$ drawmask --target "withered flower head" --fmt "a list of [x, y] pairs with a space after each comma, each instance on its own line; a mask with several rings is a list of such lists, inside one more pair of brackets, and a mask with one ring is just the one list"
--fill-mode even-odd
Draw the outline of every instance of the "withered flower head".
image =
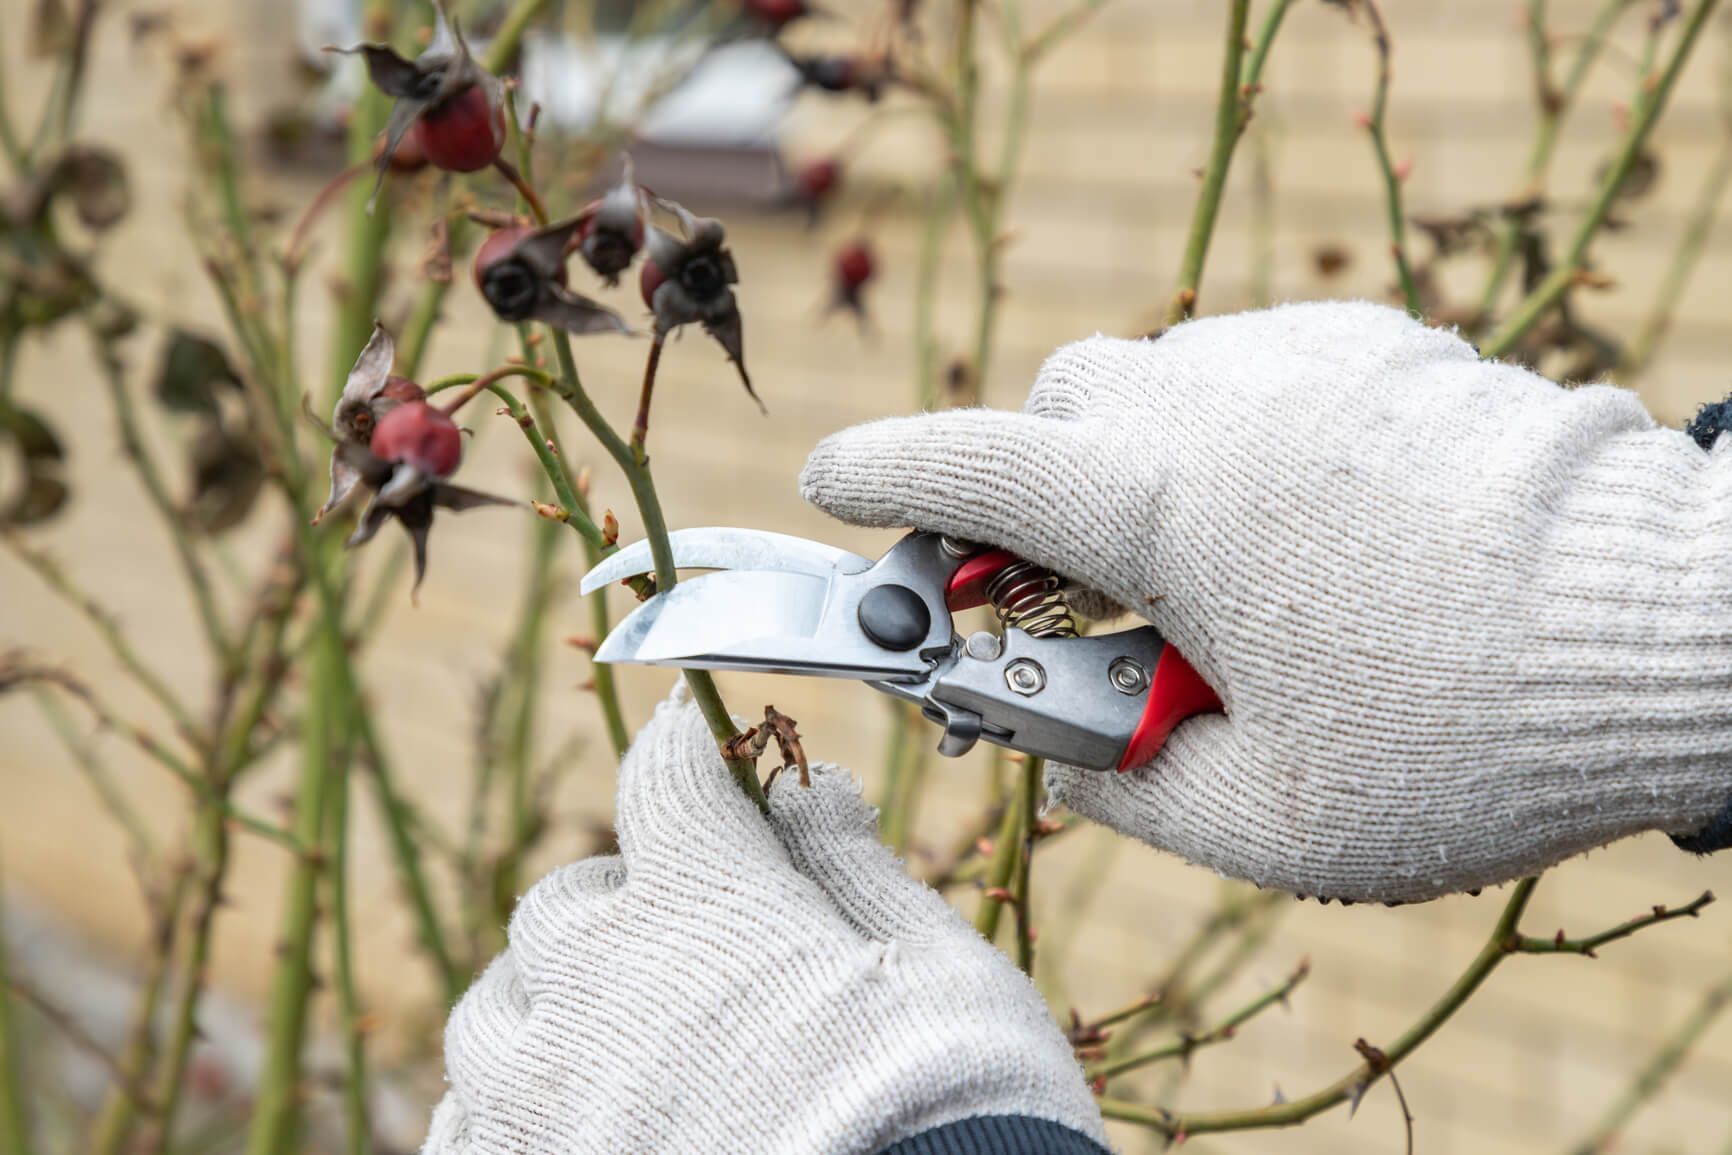
[[359, 486], [373, 493], [346, 545], [351, 547], [368, 542], [388, 519], [397, 518], [413, 540], [416, 590], [424, 577], [428, 536], [436, 506], [459, 511], [487, 505], [511, 505], [512, 501], [449, 483], [462, 460], [462, 432], [448, 413], [430, 404], [419, 384], [389, 373], [395, 350], [390, 336], [378, 325], [351, 372], [333, 416], [330, 497], [315, 517], [315, 522], [346, 500]]
[[567, 287], [566, 253], [587, 219], [581, 215], [538, 230], [522, 226], [498, 230], [479, 247], [474, 263], [474, 275], [479, 290], [500, 319], [515, 322], [537, 319], [577, 335], [630, 332], [629, 327], [615, 311]]
[[410, 62], [388, 45], [364, 43], [349, 49], [331, 48], [327, 51], [363, 55], [375, 87], [396, 99], [375, 164], [382, 179], [407, 134], [414, 130], [418, 146], [430, 163], [444, 171], [473, 172], [495, 163], [506, 140], [502, 86], [498, 80], [474, 61], [458, 26], [446, 19], [440, 5], [441, 32], [449, 28], [449, 37], [437, 36], [433, 46]]
[[635, 183], [631, 161], [626, 157], [621, 181], [579, 215], [583, 218], [578, 249], [586, 262], [611, 288], [618, 285], [620, 274], [628, 268], [643, 245], [645, 239], [644, 208], [645, 194]]
[[658, 201], [680, 221], [683, 239], [657, 227], [649, 230], [648, 255], [641, 274], [642, 296], [654, 313], [656, 336], [663, 337], [685, 324], [696, 322], [718, 343], [735, 366], [749, 395], [763, 409], [743, 362], [743, 324], [732, 286], [739, 281], [733, 257], [725, 245], [725, 230], [719, 220], [697, 217], [673, 202]]
[[863, 238], [856, 238], [843, 245], [835, 254], [832, 265], [832, 308], [849, 310], [864, 324], [866, 318], [864, 295], [865, 286], [876, 276], [876, 255], [869, 242]]
[[798, 56], [789, 54], [787, 58], [798, 74], [800, 86], [834, 94], [859, 94], [871, 103], [877, 102], [894, 76], [888, 59], [855, 55], [824, 55]]

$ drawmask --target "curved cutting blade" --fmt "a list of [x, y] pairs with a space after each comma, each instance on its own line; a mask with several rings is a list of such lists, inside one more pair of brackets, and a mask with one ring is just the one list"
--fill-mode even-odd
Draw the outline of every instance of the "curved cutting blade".
[[830, 580], [802, 574], [759, 571], [724, 571], [692, 579], [646, 601], [611, 631], [595, 655], [596, 661], [713, 669], [744, 670], [872, 680], [923, 677], [930, 665], [915, 653], [896, 653], [856, 642], [826, 624], [826, 611], [830, 609]]
[[[871, 560], [838, 548], [794, 536], [771, 532], [723, 527], [707, 527], [675, 531], [668, 536], [676, 569], [706, 569], [801, 574], [826, 579], [837, 573], [859, 573], [871, 567]], [[637, 541], [606, 558], [583, 577], [580, 590], [586, 595], [611, 583], [654, 572], [654, 562], [648, 541]]]

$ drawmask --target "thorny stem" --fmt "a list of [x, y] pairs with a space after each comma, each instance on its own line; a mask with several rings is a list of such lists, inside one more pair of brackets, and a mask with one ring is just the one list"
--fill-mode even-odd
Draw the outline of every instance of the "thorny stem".
[[1288, 997], [1309, 975], [1309, 959], [1302, 960], [1285, 981], [1258, 996], [1211, 1027], [1199, 1034], [1183, 1033], [1178, 1040], [1149, 1051], [1101, 1064], [1088, 1070], [1089, 1079], [1106, 1079], [1159, 1062], [1175, 1059], [1187, 1061], [1196, 1050], [1231, 1040], [1239, 1028], [1274, 1005], [1285, 1005]]
[[346, 1064], [343, 1079], [343, 1089], [349, 1155], [367, 1155], [372, 1150], [368, 1108], [368, 1083], [365, 1042], [367, 1027], [357, 991], [353, 962], [352, 917], [349, 902], [349, 800], [353, 776], [343, 775], [334, 786], [330, 819], [334, 850], [326, 880], [333, 932], [333, 968], [336, 979], [339, 1016], [346, 1045]]
[[[560, 520], [570, 524], [585, 542], [597, 549], [598, 559], [616, 551], [617, 544], [609, 541], [588, 513], [588, 504], [580, 499], [561, 461], [546, 438], [541, 435], [534, 418], [515, 395], [498, 384], [498, 380], [513, 373], [534, 380], [549, 380], [541, 371], [519, 366], [513, 366], [497, 371], [494, 379], [483, 386], [501, 401], [508, 417], [516, 423], [535, 453], [559, 503]], [[450, 387], [481, 379], [465, 374], [441, 380], [427, 388], [430, 396]], [[654, 588], [640, 578], [632, 587], [644, 597]]]
[[[337, 305], [325, 379], [339, 389], [353, 360], [369, 338], [383, 284], [392, 213], [372, 211], [372, 182], [360, 181], [350, 186], [345, 212], [343, 267], [334, 289]], [[347, 166], [367, 168], [372, 164], [377, 135], [385, 126], [389, 102], [375, 86], [365, 84], [351, 111], [347, 135]], [[393, 0], [366, 0], [360, 17], [364, 40], [390, 41], [396, 23], [397, 5]]]
[[1711, 986], [1690, 1013], [1663, 1041], [1627, 1088], [1608, 1107], [1591, 1132], [1572, 1148], [1572, 1155], [1603, 1155], [1617, 1148], [1620, 1134], [1641, 1107], [1651, 1099], [1676, 1070], [1709, 1027], [1713, 1025], [1732, 1000], [1732, 975], [1726, 975]]
[[0, 981], [9, 985], [11, 991], [56, 1029], [68, 1042], [102, 1066], [119, 1091], [134, 1100], [142, 1110], [149, 1112], [152, 1107], [147, 1089], [134, 1081], [117, 1058], [84, 1028], [77, 1018], [49, 1000], [18, 977], [8, 975], [0, 964]]
[[1173, 326], [1191, 315], [1195, 308], [1202, 274], [1234, 149], [1243, 128], [1240, 110], [1241, 92], [1241, 67], [1250, 0], [1230, 0], [1212, 147], [1204, 170], [1202, 186], [1194, 210], [1181, 263], [1177, 286], [1163, 316], [1163, 326]]
[[1386, 107], [1391, 78], [1392, 46], [1380, 11], [1375, 0], [1363, 0], [1362, 7], [1369, 23], [1377, 60], [1377, 73], [1372, 107], [1366, 124], [1384, 187], [1390, 237], [1390, 249], [1405, 307], [1410, 314], [1418, 316], [1423, 312], [1419, 291], [1406, 250], [1406, 225], [1401, 192], [1402, 176], [1396, 172], [1389, 153], [1385, 129]]
[[221, 669], [231, 668], [235, 657], [228, 631], [217, 608], [208, 573], [190, 538], [190, 534], [152, 456], [145, 447], [122, 366], [111, 343], [93, 335], [104, 382], [110, 395], [123, 447], [153, 507], [167, 528], [209, 646]]
[[1033, 921], [1031, 882], [1033, 852], [1038, 833], [1044, 759], [1028, 755], [1022, 768], [1020, 809], [1021, 817], [1020, 845], [1014, 893], [1017, 939], [1017, 960], [1019, 968], [1028, 976], [1033, 976], [1035, 931]]
[[[134, 1085], [141, 1083], [156, 1057], [156, 1032], [158, 1012], [173, 954], [179, 915], [190, 879], [188, 870], [176, 870], [171, 888], [157, 915], [151, 950], [141, 992], [119, 1065]], [[90, 1150], [97, 1155], [116, 1155], [125, 1147], [138, 1111], [139, 1100], [117, 1086], [109, 1094], [91, 1132]]]
[[157, 857], [156, 841], [142, 817], [115, 780], [112, 769], [98, 756], [92, 739], [76, 727], [58, 698], [45, 691], [37, 694], [39, 706], [64, 747], [87, 779], [108, 813], [125, 832], [131, 844], [130, 852], [135, 864], [153, 863]]
[[[546, 435], [542, 442], [551, 452], [556, 469], [548, 476], [557, 494], [569, 494], [573, 511], [593, 520], [587, 495], [581, 487], [573, 483], [561, 445], [558, 429], [545, 388], [530, 392], [530, 405], [539, 432]], [[629, 745], [630, 735], [620, 702], [612, 665], [591, 661], [590, 665], [594, 691], [601, 709], [612, 750], [617, 758], [623, 758]], [[606, 597], [590, 597], [589, 604], [591, 635], [596, 645], [606, 638], [612, 626]], [[580, 535], [586, 568], [593, 568], [605, 556], [602, 549], [588, 538]]]
[[[1518, 201], [1542, 196], [1563, 120], [1572, 107], [1616, 20], [1635, 0], [1605, 0], [1575, 53], [1563, 86], [1554, 86], [1550, 76], [1551, 44], [1546, 25], [1544, 0], [1529, 0], [1526, 18], [1531, 55], [1533, 60], [1539, 118]], [[1523, 226], [1518, 216], [1512, 214], [1499, 235], [1490, 273], [1480, 295], [1478, 314], [1489, 319], [1512, 269]]]
[[16, 532], [0, 530], [0, 539], [13, 555], [86, 619], [101, 636], [115, 658], [170, 717], [186, 740], [196, 746], [203, 741], [201, 729], [181, 701], [157, 672], [146, 663], [133, 647], [114, 615], [77, 584], [54, 559], [29, 544]]
[[1720, 89], [1722, 130], [1720, 143], [1652, 305], [1636, 336], [1628, 343], [1619, 359], [1619, 378], [1627, 386], [1646, 368], [1670, 327], [1674, 311], [1706, 246], [1706, 241], [1718, 217], [1720, 205], [1732, 180], [1732, 54], [1723, 53]]
[[300, 1053], [313, 985], [312, 942], [318, 917], [317, 884], [325, 866], [322, 850], [329, 808], [327, 797], [339, 773], [338, 765], [345, 738], [344, 692], [348, 687], [341, 669], [340, 637], [323, 629], [313, 650], [307, 707], [303, 720], [303, 756], [295, 800], [295, 835], [305, 846], [321, 848], [321, 853], [306, 855], [296, 864], [289, 883], [283, 932], [269, 1006], [269, 1029], [246, 1155], [275, 1155], [293, 1148], [299, 1128], [303, 1096]]
[[983, 881], [984, 891], [975, 919], [975, 929], [990, 942], [996, 940], [1001, 915], [1012, 874], [1016, 869], [1022, 843], [1024, 795], [1018, 791], [1006, 806], [993, 842], [993, 849]]
[[415, 840], [411, 810], [396, 787], [394, 776], [375, 732], [364, 701], [355, 698], [350, 720], [358, 745], [360, 758], [371, 780], [420, 941], [434, 967], [445, 1001], [452, 1004], [461, 994], [468, 979], [454, 959], [445, 938], [422, 866], [419, 847]]
[[[1150, 985], [1144, 996], [1091, 1022], [1096, 1029], [1123, 1023], [1127, 1026], [1115, 1032], [1106, 1050], [1109, 1061], [1128, 1053], [1137, 1040], [1162, 1023], [1187, 1019], [1257, 951], [1272, 925], [1270, 917], [1286, 901], [1285, 896], [1265, 891], [1244, 892], [1240, 884], [1225, 883], [1218, 904]], [[1232, 944], [1226, 958], [1201, 979], [1192, 976], [1221, 942]]]
[[[551, 326], [549, 330], [561, 371], [553, 386], [623, 472], [634, 497], [655, 562], [656, 588], [664, 592], [678, 584], [667, 527], [647, 461], [640, 461], [602, 416], [585, 389], [578, 374], [568, 334]], [[722, 749], [738, 732], [708, 671], [688, 670], [683, 672], [688, 686], [718, 744]], [[769, 806], [753, 765], [746, 759], [724, 758], [730, 772], [742, 790], [765, 814]]]
[[1719, 0], [1697, 0], [1688, 14], [1668, 62], [1658, 76], [1644, 75], [1631, 110], [1629, 127], [1613, 161], [1609, 166], [1593, 203], [1580, 222], [1562, 259], [1481, 345], [1480, 354], [1488, 359], [1505, 356], [1571, 289], [1586, 266], [1588, 249], [1607, 219], [1623, 184], [1636, 164], [1705, 23]]
[[658, 327], [652, 338], [645, 362], [638, 406], [632, 427], [630, 444], [634, 459], [641, 465], [647, 463], [646, 442], [654, 387], [665, 340], [665, 336]]
[[494, 160], [494, 168], [512, 184], [524, 201], [538, 225], [546, 226], [549, 220], [547, 212], [536, 192], [516, 165], [501, 157]]
[[1500, 964], [1515, 953], [1548, 953], [1573, 947], [1601, 945], [1672, 918], [1692, 916], [1713, 897], [1707, 894], [1673, 912], [1662, 908], [1603, 932], [1560, 948], [1557, 941], [1524, 937], [1517, 929], [1539, 879], [1532, 877], [1517, 883], [1480, 951], [1437, 1002], [1387, 1047], [1381, 1048], [1381, 1062], [1365, 1061], [1328, 1086], [1300, 1098], [1251, 1109], [1185, 1115], [1106, 1098], [1099, 1102], [1104, 1116], [1145, 1125], [1169, 1137], [1207, 1133], [1292, 1126], [1351, 1099], [1357, 1098], [1440, 1029], [1469, 999]]

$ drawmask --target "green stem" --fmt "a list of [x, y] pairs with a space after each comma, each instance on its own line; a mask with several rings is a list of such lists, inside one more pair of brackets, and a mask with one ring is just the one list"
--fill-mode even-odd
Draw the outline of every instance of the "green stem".
[[[94, 1155], [117, 1155], [127, 1148], [138, 1113], [138, 1097], [126, 1088], [140, 1086], [157, 1056], [157, 1016], [167, 983], [181, 910], [189, 890], [190, 873], [178, 869], [165, 900], [159, 907], [145, 977], [119, 1066], [126, 1076], [124, 1083], [110, 1090], [92, 1128], [89, 1149]], [[151, 1095], [153, 1106], [158, 1101]]]
[[[1550, 80], [1550, 43], [1545, 20], [1545, 0], [1529, 0], [1526, 20], [1535, 77], [1539, 117], [1518, 200], [1542, 197], [1564, 117], [1574, 106], [1583, 83], [1605, 45], [1607, 36], [1616, 20], [1635, 0], [1605, 0], [1576, 52], [1562, 88], [1555, 87]], [[1523, 230], [1520, 219], [1512, 215], [1499, 234], [1491, 269], [1480, 295], [1478, 315], [1489, 318], [1514, 266], [1514, 259]]]
[[1718, 0], [1697, 0], [1686, 17], [1678, 40], [1663, 71], [1657, 78], [1645, 74], [1631, 111], [1629, 127], [1614, 159], [1607, 171], [1593, 203], [1578, 226], [1562, 259], [1480, 346], [1485, 358], [1503, 357], [1564, 297], [1585, 267], [1589, 247], [1608, 218], [1623, 183], [1636, 164], [1709, 16]]
[[1211, 153], [1205, 167], [1202, 186], [1193, 213], [1180, 268], [1178, 284], [1164, 314], [1163, 325], [1171, 327], [1194, 313], [1205, 261], [1225, 187], [1232, 156], [1242, 128], [1240, 109], [1241, 63], [1243, 59], [1249, 0], [1230, 0]]
[[[562, 447], [557, 425], [545, 390], [536, 390], [530, 394], [530, 402], [537, 425], [553, 455], [557, 468], [550, 478], [558, 494], [562, 485], [571, 499], [571, 508], [594, 523], [587, 496], [573, 484]], [[616, 758], [623, 758], [629, 746], [630, 734], [624, 715], [612, 665], [591, 660], [591, 674], [595, 695], [601, 710], [610, 745]], [[606, 596], [593, 596], [588, 599], [591, 635], [598, 646], [612, 629]], [[586, 568], [593, 568], [606, 556], [597, 544], [580, 535]]]
[[1423, 312], [1418, 286], [1412, 271], [1406, 248], [1405, 214], [1402, 201], [1401, 178], [1396, 172], [1388, 149], [1385, 125], [1387, 102], [1391, 79], [1392, 45], [1380, 11], [1374, 0], [1363, 0], [1362, 7], [1370, 24], [1377, 58], [1377, 73], [1372, 106], [1367, 125], [1384, 188], [1391, 251], [1405, 308], [1411, 315], [1418, 316]]
[[374, 791], [376, 803], [382, 816], [400, 879], [409, 902], [418, 937], [432, 963], [446, 1003], [451, 1006], [463, 992], [467, 979], [451, 954], [422, 865], [412, 815], [398, 788], [363, 702], [357, 699], [349, 718]]
[[1572, 1155], [1602, 1155], [1617, 1148], [1619, 1135], [1642, 1106], [1650, 1101], [1682, 1063], [1703, 1035], [1718, 1019], [1732, 999], [1732, 976], [1725, 976], [1709, 988], [1692, 1012], [1663, 1041], [1627, 1088], [1609, 1106], [1590, 1134], [1572, 1148]]
[[157, 672], [146, 663], [133, 647], [115, 616], [83, 589], [47, 554], [35, 548], [13, 531], [0, 531], [0, 539], [26, 567], [85, 618], [103, 639], [113, 656], [138, 684], [169, 715], [185, 740], [196, 746], [205, 740], [201, 729], [179, 698]]
[[1287, 998], [1309, 973], [1309, 962], [1304, 960], [1284, 982], [1260, 995], [1200, 1034], [1184, 1034], [1178, 1040], [1149, 1051], [1090, 1068], [1087, 1075], [1091, 1079], [1107, 1079], [1160, 1062], [1176, 1059], [1188, 1060], [1197, 1050], [1233, 1039], [1239, 1028], [1274, 1005], [1285, 1005]]
[[[554, 387], [625, 475], [634, 498], [655, 563], [656, 589], [666, 592], [678, 584], [667, 527], [647, 460], [640, 462], [628, 444], [608, 424], [581, 383], [567, 333], [549, 327], [561, 371]], [[719, 746], [725, 749], [738, 732], [707, 670], [683, 670], [687, 684]], [[745, 794], [767, 814], [768, 803], [751, 762], [745, 759], [725, 758], [729, 771]]]
[[1034, 966], [1034, 937], [1031, 884], [1033, 853], [1038, 823], [1044, 759], [1026, 755], [1021, 776], [1019, 851], [1014, 894], [1017, 938], [1017, 964], [1024, 973], [1032, 977]]
[[108, 341], [95, 337], [96, 349], [116, 418], [122, 446], [151, 503], [167, 529], [208, 644], [221, 670], [232, 669], [235, 656], [229, 634], [217, 606], [209, 575], [155, 461], [145, 446], [119, 357]]
[[1369, 1062], [1363, 1063], [1327, 1087], [1300, 1098], [1251, 1109], [1184, 1115], [1109, 1099], [1099, 1100], [1103, 1116], [1143, 1124], [1169, 1136], [1290, 1126], [1306, 1120], [1341, 1103], [1364, 1089], [1423, 1043], [1457, 1011], [1509, 954], [1509, 944], [1538, 880], [1531, 878], [1518, 882], [1480, 952], [1433, 1007], [1383, 1052], [1387, 1060], [1383, 1071], [1373, 1071]]
[[269, 1032], [246, 1148], [247, 1155], [283, 1155], [296, 1147], [305, 1092], [301, 1079], [301, 1049], [313, 987], [312, 946], [318, 915], [317, 893], [320, 876], [326, 868], [322, 850], [329, 809], [328, 796], [335, 782], [345, 738], [342, 690], [347, 688], [341, 670], [340, 639], [323, 630], [313, 653], [309, 680], [309, 699], [303, 721], [303, 756], [295, 800], [295, 835], [305, 846], [315, 849], [298, 860], [291, 875], [276, 970], [268, 1009]]
[[1684, 230], [1679, 239], [1654, 301], [1637, 334], [1626, 347], [1619, 361], [1618, 378], [1623, 385], [1631, 385], [1649, 365], [1670, 328], [1677, 305], [1689, 283], [1719, 214], [1720, 204], [1732, 179], [1732, 136], [1723, 138]]
[[11, 1016], [12, 994], [5, 932], [3, 904], [0, 904], [0, 1140], [4, 1140], [6, 1151], [29, 1155], [36, 1150], [31, 1135], [31, 1122], [27, 1112], [23, 1078], [24, 1062], [19, 1050], [18, 1040]]
[[333, 853], [327, 878], [333, 934], [334, 965], [340, 1022], [346, 1043], [346, 1062], [343, 1085], [349, 1155], [369, 1155], [372, 1149], [368, 1107], [368, 1079], [365, 1041], [366, 1027], [358, 995], [354, 969], [354, 948], [349, 900], [349, 799], [352, 777], [344, 775], [338, 780], [332, 793], [331, 832], [333, 840]]
[[1018, 859], [1023, 825], [1023, 797], [1019, 792], [1007, 805], [993, 841], [993, 849], [983, 881], [985, 891], [975, 917], [975, 929], [990, 942], [996, 940], [1004, 901], [992, 892], [1001, 894], [1007, 890]]

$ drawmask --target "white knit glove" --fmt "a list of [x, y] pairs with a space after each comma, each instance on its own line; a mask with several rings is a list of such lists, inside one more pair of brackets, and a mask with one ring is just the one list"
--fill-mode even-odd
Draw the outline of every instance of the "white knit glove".
[[1465, 341], [1370, 303], [1318, 303], [1187, 323], [1150, 342], [1096, 338], [1061, 349], [1042, 370], [1024, 413], [968, 410], [868, 423], [821, 443], [801, 478], [805, 496], [837, 517], [872, 526], [914, 526], [1002, 546], [1097, 590], [1153, 622], [1223, 697], [1227, 714], [1186, 721], [1151, 765], [1126, 775], [1053, 767], [1047, 785], [1064, 804], [1116, 829], [1229, 875], [1311, 896], [1414, 901], [1512, 879], [1636, 831], [1699, 832], [1732, 797], [1732, 444], [1707, 454], [1680, 432], [1657, 428], [1633, 393], [1602, 385], [1566, 390], [1518, 367], [1481, 361]]
[[1021, 1115], [1056, 1122], [1102, 1142], [1101, 1120], [1079, 1066], [1032, 984], [928, 888], [910, 878], [876, 835], [875, 817], [852, 777], [833, 766], [813, 766], [810, 790], [784, 777], [771, 793], [772, 815], [767, 822], [731, 781], [699, 711], [676, 691], [636, 740], [621, 769], [617, 824], [621, 855], [583, 860], [551, 873], [521, 899], [509, 929], [509, 947], [469, 990], [450, 1018], [445, 1041], [450, 1090], [436, 1111], [426, 1155], [564, 1155], [631, 1152], [871, 1153], [932, 1127], [974, 1116]]

